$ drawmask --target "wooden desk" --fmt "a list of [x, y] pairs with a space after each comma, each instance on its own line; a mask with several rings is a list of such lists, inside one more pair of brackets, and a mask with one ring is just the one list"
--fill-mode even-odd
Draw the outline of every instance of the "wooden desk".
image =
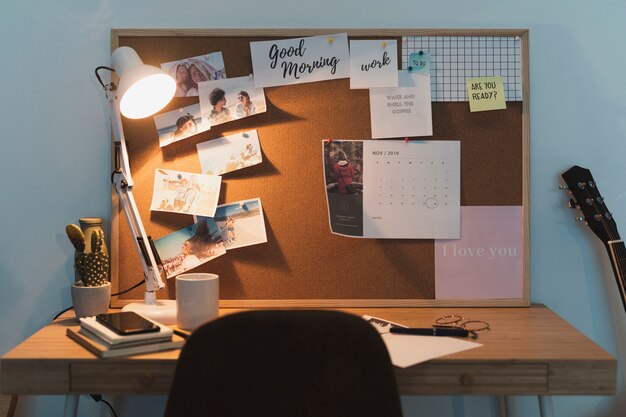
[[[614, 394], [616, 388], [617, 364], [613, 357], [546, 307], [536, 305], [529, 308], [360, 308], [340, 309], [359, 315], [368, 314], [411, 326], [429, 327], [437, 317], [448, 314], [456, 314], [490, 323], [492, 330], [481, 334], [478, 340], [483, 347], [447, 356], [408, 368], [395, 370], [401, 394], [559, 395], [563, 394], [578, 395], [582, 394], [603, 395]], [[39, 331], [2, 357], [0, 371], [2, 392], [9, 394], [165, 394], [169, 391], [179, 351], [170, 351], [122, 358], [98, 359], [66, 336], [66, 327], [78, 325], [73, 318], [63, 318]], [[223, 309], [219, 313], [223, 315], [239, 310]]]

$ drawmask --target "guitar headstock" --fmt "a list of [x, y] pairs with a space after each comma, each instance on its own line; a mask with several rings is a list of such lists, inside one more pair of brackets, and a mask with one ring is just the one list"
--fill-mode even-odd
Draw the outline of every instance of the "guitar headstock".
[[577, 166], [573, 166], [561, 175], [569, 190], [570, 194], [569, 206], [581, 210], [584, 216], [584, 220], [597, 237], [605, 243], [620, 239], [616, 224], [612, 215], [604, 203], [604, 200], [599, 191], [596, 183], [591, 174], [590, 170]]

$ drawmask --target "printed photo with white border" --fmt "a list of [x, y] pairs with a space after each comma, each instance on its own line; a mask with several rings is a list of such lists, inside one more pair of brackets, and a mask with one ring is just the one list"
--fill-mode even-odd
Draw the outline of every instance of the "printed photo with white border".
[[200, 162], [202, 173], [206, 175], [219, 175], [262, 163], [262, 156], [257, 131], [255, 130], [250, 130], [200, 143], [196, 145]]
[[162, 260], [164, 269], [168, 278], [175, 276], [198, 266], [226, 253], [223, 241], [218, 227], [213, 218], [203, 218], [196, 223], [186, 227], [154, 241], [157, 250]]
[[[261, 201], [258, 197], [254, 199], [244, 200], [218, 206], [214, 218], [221, 233], [225, 248], [229, 250], [238, 248], [267, 242], [267, 238]], [[196, 217], [200, 220], [203, 217]]]
[[199, 103], [189, 106], [183, 107], [176, 110], [159, 114], [153, 117], [156, 126], [159, 139], [159, 144], [161, 148], [170, 144], [187, 138], [210, 129], [210, 123], [204, 123], [201, 115]]
[[161, 63], [161, 69], [167, 72], [175, 79], [177, 87], [175, 93], [175, 97], [185, 97], [198, 96], [198, 83], [206, 81], [224, 79], [226, 78], [225, 67], [221, 51], [165, 63]]
[[219, 196], [221, 181], [221, 177], [161, 169], [155, 170], [154, 188], [151, 209], [153, 211], [157, 211], [181, 213], [213, 217], [215, 213]]
[[213, 126], [266, 112], [266, 105], [264, 89], [254, 87], [254, 76], [248, 76], [219, 80], [202, 82], [198, 84], [199, 88], [199, 95], [201, 111], [203, 118]]

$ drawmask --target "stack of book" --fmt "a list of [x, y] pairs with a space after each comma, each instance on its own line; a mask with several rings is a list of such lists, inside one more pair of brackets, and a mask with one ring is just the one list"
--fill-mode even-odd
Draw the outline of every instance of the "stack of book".
[[66, 334], [72, 339], [88, 350], [100, 357], [105, 358], [124, 356], [181, 348], [184, 343], [184, 339], [174, 333], [172, 329], [159, 323], [154, 322], [160, 327], [159, 331], [147, 333], [128, 335], [119, 335], [96, 321], [95, 317], [80, 318], [80, 329], [68, 328]]

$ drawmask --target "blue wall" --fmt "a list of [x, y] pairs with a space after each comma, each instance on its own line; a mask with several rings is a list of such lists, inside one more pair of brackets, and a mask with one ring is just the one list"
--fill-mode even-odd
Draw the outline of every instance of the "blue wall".
[[[109, 132], [107, 106], [92, 71], [96, 66], [110, 64], [110, 28], [128, 28], [349, 27], [428, 28], [530, 28], [531, 114], [531, 301], [547, 305], [620, 360], [617, 397], [556, 397], [554, 403], [556, 414], [578, 417], [618, 415], [626, 410], [622, 361], [626, 356], [626, 322], [604, 249], [590, 232], [573, 221], [574, 214], [564, 207], [565, 195], [557, 189], [560, 173], [575, 163], [590, 168], [619, 224], [626, 225], [626, 168], [622, 162], [626, 149], [626, 81], [623, 74], [626, 67], [626, 3], [618, 0], [588, 1], [554, 0], [503, 0], [455, 1], [375, 0], [316, 1], [280, 0], [218, 2], [182, 0], [98, 1], [94, 0], [10, 1], [0, 2], [0, 127], [0, 195], [0, 354], [7, 351], [48, 322], [60, 310], [70, 305], [69, 287], [72, 280], [72, 252], [62, 229], [82, 216], [109, 217]], [[488, 397], [405, 397], [406, 417], [419, 415], [464, 417], [496, 415], [493, 403]], [[17, 412], [21, 415], [61, 415], [63, 403], [59, 396], [23, 400]], [[160, 415], [164, 399], [125, 398], [120, 406], [125, 416], [142, 415], [141, 407], [148, 406], [154, 415]], [[513, 415], [538, 416], [535, 398], [523, 397], [513, 399]], [[99, 407], [84, 399], [80, 415], [96, 415]]]

